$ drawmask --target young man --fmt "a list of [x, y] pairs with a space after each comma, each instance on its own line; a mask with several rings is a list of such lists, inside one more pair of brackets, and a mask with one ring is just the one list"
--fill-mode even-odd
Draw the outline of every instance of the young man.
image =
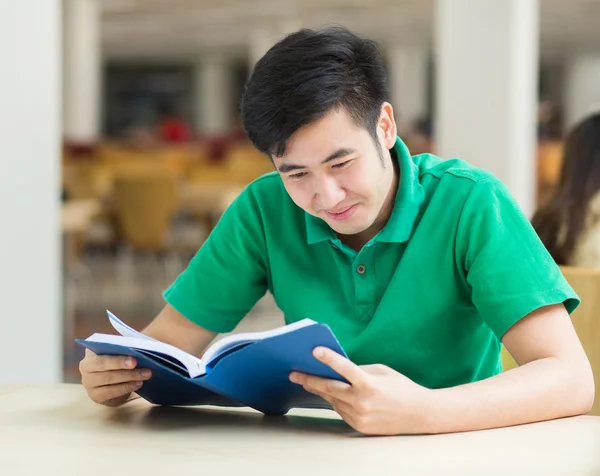
[[[568, 317], [579, 301], [504, 186], [490, 174], [457, 160], [443, 161], [430, 154], [412, 157], [397, 135], [393, 109], [389, 102], [383, 63], [375, 44], [340, 28], [315, 32], [304, 29], [281, 40], [257, 64], [246, 88], [241, 108], [246, 132], [256, 147], [271, 156], [277, 171], [252, 182], [227, 211], [186, 270], [165, 293], [166, 307], [144, 332], [190, 352], [201, 352], [217, 333], [231, 331], [268, 289], [290, 323], [305, 317], [329, 324], [350, 357], [350, 361], [322, 347], [314, 355], [346, 377], [352, 385], [294, 373], [289, 378], [328, 401], [352, 427], [365, 434], [438, 433], [491, 428], [586, 413], [595, 398], [590, 365]], [[122, 404], [150, 375], [128, 358], [95, 356], [89, 351], [81, 364], [83, 383], [93, 401], [110, 405]], [[500, 351], [502, 342], [521, 366], [501, 374]]]

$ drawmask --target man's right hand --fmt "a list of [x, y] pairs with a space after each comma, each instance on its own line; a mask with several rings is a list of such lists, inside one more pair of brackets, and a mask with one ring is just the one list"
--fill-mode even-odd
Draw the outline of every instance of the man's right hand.
[[94, 402], [109, 406], [117, 406], [126, 402], [132, 392], [139, 390], [145, 380], [151, 378], [151, 372], [147, 369], [136, 369], [137, 362], [134, 357], [97, 355], [86, 348], [85, 356], [79, 366], [82, 377], [82, 383], [89, 396]]

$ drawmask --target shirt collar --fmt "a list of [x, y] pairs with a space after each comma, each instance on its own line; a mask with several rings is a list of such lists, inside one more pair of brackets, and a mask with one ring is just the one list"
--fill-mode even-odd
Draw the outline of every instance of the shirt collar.
[[[392, 212], [384, 228], [371, 241], [388, 242], [405, 242], [410, 238], [417, 215], [424, 198], [424, 191], [419, 179], [419, 169], [412, 159], [409, 150], [401, 139], [397, 136], [395, 144], [390, 151], [392, 158], [398, 161], [400, 172], [400, 178]], [[326, 222], [320, 218], [305, 213], [307, 239], [308, 245], [329, 240], [337, 240], [336, 235]]]

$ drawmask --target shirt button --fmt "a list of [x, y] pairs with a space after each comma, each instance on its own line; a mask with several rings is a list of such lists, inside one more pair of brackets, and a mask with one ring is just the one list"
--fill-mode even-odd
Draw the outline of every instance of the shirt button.
[[333, 249], [338, 250], [339, 249], [337, 245], [333, 244], [332, 245]]
[[357, 267], [357, 272], [362, 275], [364, 274], [366, 270], [365, 265], [362, 264]]

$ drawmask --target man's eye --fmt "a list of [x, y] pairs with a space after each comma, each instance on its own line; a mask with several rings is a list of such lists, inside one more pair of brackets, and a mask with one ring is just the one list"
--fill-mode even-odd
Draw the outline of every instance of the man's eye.
[[307, 174], [304, 172], [299, 173], [290, 175], [288, 176], [292, 179], [299, 179], [305, 176]]
[[335, 164], [331, 167], [333, 168], [339, 168], [337, 169], [343, 168], [350, 163], [350, 161], [346, 161], [341, 163]]

